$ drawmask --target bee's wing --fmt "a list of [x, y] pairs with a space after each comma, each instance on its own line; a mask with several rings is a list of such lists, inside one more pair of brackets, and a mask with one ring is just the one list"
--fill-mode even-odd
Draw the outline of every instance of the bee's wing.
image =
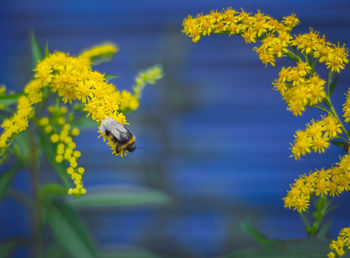
[[118, 123], [118, 124], [113, 127], [111, 131], [111, 132], [114, 136], [120, 143], [124, 143], [129, 140], [132, 136], [132, 135], [128, 129], [124, 126]]

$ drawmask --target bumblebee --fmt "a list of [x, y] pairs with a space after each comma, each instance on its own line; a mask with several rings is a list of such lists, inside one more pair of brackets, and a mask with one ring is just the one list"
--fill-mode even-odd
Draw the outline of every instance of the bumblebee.
[[125, 125], [122, 124], [111, 118], [107, 118], [101, 122], [100, 131], [112, 140], [116, 145], [116, 146], [115, 150], [117, 154], [121, 153], [122, 155], [125, 151], [130, 152], [131, 152], [135, 151], [136, 147], [136, 138]]

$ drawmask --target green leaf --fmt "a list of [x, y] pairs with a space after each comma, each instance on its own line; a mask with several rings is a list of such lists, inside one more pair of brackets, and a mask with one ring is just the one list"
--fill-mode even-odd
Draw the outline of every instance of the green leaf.
[[328, 221], [324, 223], [317, 234], [317, 238], [322, 239], [326, 239], [328, 233], [330, 228], [331, 221], [329, 219]]
[[66, 250], [59, 244], [59, 243], [55, 242], [51, 244], [46, 248], [46, 249], [43, 256], [45, 258], [56, 258], [69, 257]]
[[344, 148], [346, 143], [342, 141], [340, 141], [332, 140], [331, 142], [338, 147], [343, 148]]
[[57, 240], [73, 257], [80, 258], [94, 258], [98, 257], [96, 248], [87, 229], [69, 205], [62, 203], [53, 202], [48, 205], [48, 219], [51, 227], [53, 231], [54, 235]]
[[6, 240], [0, 243], [0, 257], [2, 258], [6, 258], [11, 257], [13, 256], [10, 256], [13, 251], [24, 241], [20, 239], [12, 239], [10, 240]]
[[112, 74], [105, 74], [104, 76], [106, 80], [112, 80], [110, 79], [120, 78], [120, 76]]
[[46, 156], [51, 165], [62, 181], [66, 187], [71, 187], [68, 174], [66, 172], [66, 166], [62, 163], [57, 163], [56, 160], [56, 153], [54, 144], [50, 141], [49, 136], [45, 133], [41, 127], [38, 127], [40, 142]]
[[70, 198], [69, 202], [73, 207], [80, 208], [116, 207], [124, 206], [139, 205], [161, 204], [165, 203], [169, 200], [168, 196], [164, 193], [160, 191], [142, 190], [131, 190], [121, 189], [119, 190], [116, 189], [108, 191], [90, 191], [82, 198]]
[[44, 55], [36, 39], [34, 32], [32, 32], [30, 36], [31, 40], [32, 59], [33, 64], [33, 68], [37, 67], [36, 66], [39, 62], [41, 60], [44, 58]]
[[98, 126], [96, 122], [97, 121], [95, 121], [90, 118], [83, 118], [79, 119], [76, 119], [71, 122], [71, 124], [73, 127], [86, 128], [90, 128], [92, 127], [97, 128]]
[[243, 231], [247, 233], [257, 242], [262, 245], [267, 245], [275, 243], [275, 242], [276, 241], [267, 239], [265, 236], [254, 227], [252, 225], [250, 221], [250, 218], [246, 218], [245, 221], [241, 222], [240, 225]]
[[25, 94], [23, 93], [18, 93], [16, 94], [6, 95], [0, 96], [0, 105], [4, 105], [6, 106], [10, 105], [18, 103], [17, 102], [19, 97]]
[[279, 258], [306, 258], [304, 257], [313, 258], [321, 258], [327, 257], [327, 253], [331, 252], [330, 251], [329, 246], [331, 240], [320, 239], [310, 238], [305, 239], [289, 240], [283, 241], [279, 241], [273, 244], [257, 247], [248, 248], [236, 251], [235, 251], [224, 257], [229, 258], [255, 257], [258, 258], [268, 258], [272, 257]]
[[99, 257], [102, 258], [158, 258], [160, 257], [152, 253], [144, 251], [117, 251], [115, 252], [106, 252], [100, 253]]
[[339, 78], [338, 74], [332, 83], [331, 83], [328, 94], [329, 98], [331, 96], [337, 84]]
[[[13, 147], [15, 151], [16, 156], [19, 162], [23, 164], [29, 164], [31, 156], [31, 150], [29, 144], [29, 137], [31, 137], [27, 130], [25, 130], [15, 136], [13, 143]], [[38, 157], [41, 157], [41, 155], [38, 155]]]
[[8, 191], [13, 180], [15, 176], [18, 171], [18, 169], [17, 167], [8, 170], [0, 174], [0, 201], [5, 196]]
[[40, 197], [48, 199], [46, 198], [54, 197], [60, 195], [66, 195], [68, 191], [68, 188], [56, 183], [48, 183], [44, 185], [43, 185], [40, 190]]
[[291, 52], [288, 52], [286, 53], [289, 58], [295, 61], [299, 61], [300, 58], [298, 56]]
[[94, 57], [91, 59], [92, 65], [94, 65], [95, 66], [105, 62], [107, 62], [113, 59], [113, 58], [115, 54], [114, 53], [112, 54], [107, 54]]

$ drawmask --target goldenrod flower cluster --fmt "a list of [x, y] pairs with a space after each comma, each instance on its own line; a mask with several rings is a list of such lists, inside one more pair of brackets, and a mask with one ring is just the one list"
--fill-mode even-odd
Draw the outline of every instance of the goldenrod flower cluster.
[[67, 54], [60, 52], [56, 52], [40, 62], [35, 69], [35, 78], [41, 80], [44, 85], [49, 85], [52, 91], [58, 94], [65, 103], [78, 100], [85, 104], [84, 110], [90, 115], [92, 119], [98, 122], [103, 121], [106, 117], [110, 117], [123, 124], [126, 122], [123, 114], [119, 113], [120, 94], [114, 85], [106, 81], [103, 74], [92, 70], [89, 59], [82, 56], [76, 57], [72, 57]]
[[291, 209], [296, 210], [300, 213], [308, 209], [311, 196], [315, 195], [320, 196], [329, 195], [333, 197], [338, 195], [345, 191], [350, 191], [350, 155], [348, 154], [341, 158], [340, 162], [336, 164], [336, 166], [326, 170], [324, 169], [314, 171], [309, 173], [309, 175], [303, 175], [298, 178], [292, 186], [291, 184], [291, 189], [287, 195], [284, 199], [285, 207]]
[[279, 91], [281, 95], [288, 105], [288, 110], [292, 111], [295, 116], [301, 115], [304, 110], [305, 112], [305, 107], [315, 105], [321, 102], [326, 95], [325, 91], [324, 86], [326, 82], [322, 79], [316, 74], [311, 75], [310, 73], [312, 69], [306, 62], [299, 61], [296, 67], [282, 67], [282, 68], [279, 74], [279, 78], [273, 82], [275, 89]]
[[335, 252], [330, 252], [328, 255], [329, 258], [334, 258], [338, 256], [343, 256], [345, 253], [344, 248], [348, 249], [349, 251], [350, 247], [350, 227], [346, 227], [348, 228], [343, 228], [340, 232], [338, 238], [337, 236], [337, 240], [333, 240], [331, 244], [330, 245], [330, 249], [334, 251]]
[[109, 42], [101, 44], [100, 44], [93, 47], [85, 50], [81, 52], [80, 56], [81, 56], [93, 61], [96, 58], [110, 58], [114, 56], [119, 50], [119, 47], [113, 43]]
[[[120, 91], [111, 83], [105, 79], [105, 75], [92, 70], [93, 59], [99, 57], [104, 58], [115, 54], [118, 50], [117, 46], [109, 43], [108, 44], [100, 45], [88, 50], [83, 51], [81, 55], [77, 57], [73, 57], [68, 54], [61, 52], [57, 52], [50, 54], [38, 63], [34, 70], [34, 79], [25, 87], [23, 96], [18, 98], [17, 112], [11, 117], [5, 120], [0, 126], [4, 129], [0, 137], [0, 150], [4, 150], [8, 145], [13, 136], [24, 130], [28, 127], [29, 119], [35, 114], [34, 105], [48, 98], [47, 93], [44, 97], [43, 88], [47, 87], [61, 99], [64, 103], [78, 101], [82, 103], [87, 114], [89, 116], [99, 124], [103, 120], [107, 118], [112, 118], [122, 124], [126, 124], [126, 120], [123, 112], [137, 109], [139, 102], [139, 98], [143, 88], [147, 83], [152, 84], [162, 77], [162, 70], [158, 65], [141, 73], [136, 82], [135, 93], [131, 93], [127, 91]], [[72, 138], [80, 133], [77, 127], [71, 130], [70, 125], [64, 117], [66, 108], [55, 109], [54, 107], [50, 107], [50, 112], [53, 119], [44, 118], [40, 120], [40, 125], [44, 127], [45, 132], [50, 135], [50, 140], [57, 145], [56, 162], [61, 162], [66, 161], [69, 165], [67, 172], [71, 177], [75, 184], [75, 189], [69, 189], [69, 193], [78, 196], [83, 195], [86, 191], [83, 186], [82, 177], [85, 168], [78, 168], [77, 161], [81, 154], [75, 148], [75, 144]], [[115, 155], [119, 155], [115, 152], [115, 144], [111, 138], [107, 137], [109, 146], [114, 146], [113, 150]], [[106, 137], [100, 132], [102, 136]]]
[[76, 150], [76, 145], [72, 138], [78, 136], [80, 132], [78, 128], [71, 128], [71, 125], [67, 121], [66, 115], [67, 111], [67, 108], [63, 106], [59, 107], [50, 106], [49, 108], [50, 118], [44, 117], [40, 119], [39, 124], [49, 136], [51, 141], [56, 147], [56, 162], [59, 163], [66, 161], [69, 165], [67, 169], [67, 173], [69, 174], [75, 185], [75, 188], [68, 190], [68, 193], [78, 197], [86, 193], [86, 189], [84, 189], [83, 184], [82, 177], [85, 171], [84, 167], [78, 167], [78, 160], [81, 155], [80, 151]]
[[350, 89], [349, 89], [346, 95], [346, 101], [343, 105], [343, 110], [344, 114], [343, 115], [345, 122], [350, 122]]
[[[335, 138], [344, 139], [344, 147], [349, 142], [349, 134], [343, 125], [330, 101], [330, 97], [337, 81], [333, 79], [335, 73], [340, 73], [348, 62], [348, 51], [344, 45], [334, 44], [326, 41], [325, 36], [321, 36], [311, 29], [308, 33], [292, 36], [291, 31], [300, 21], [293, 15], [288, 16], [279, 21], [260, 12], [253, 14], [228, 8], [220, 12], [212, 11], [206, 15], [201, 14], [194, 18], [190, 16], [183, 21], [183, 32], [191, 38], [193, 42], [197, 42], [202, 36], [217, 34], [240, 35], [248, 43], [254, 43], [261, 40], [261, 45], [254, 48], [263, 64], [275, 66], [276, 58], [287, 57], [297, 62], [295, 67], [282, 67], [278, 79], [273, 82], [275, 90], [279, 91], [282, 97], [286, 102], [290, 111], [296, 116], [301, 115], [307, 107], [315, 107], [327, 113], [328, 116], [319, 121], [312, 120], [305, 130], [296, 132], [294, 144], [292, 146], [292, 156], [296, 159], [312, 151], [322, 153], [329, 147], [331, 140]], [[308, 209], [311, 195], [327, 195], [334, 196], [350, 189], [350, 157], [347, 153], [336, 166], [327, 170], [323, 169], [311, 172], [308, 176], [304, 175], [297, 179], [284, 199], [285, 207], [292, 208], [300, 213]], [[314, 70], [318, 62], [325, 65], [329, 72], [327, 93], [325, 87], [326, 82]], [[350, 89], [343, 107], [345, 122], [350, 122]], [[344, 232], [337, 244], [332, 244], [337, 254], [341, 255], [345, 241], [349, 241]], [[340, 133], [344, 133], [347, 139], [341, 138]]]
[[34, 114], [34, 110], [33, 105], [39, 103], [42, 99], [43, 95], [41, 91], [42, 85], [39, 80], [33, 80], [25, 87], [24, 91], [27, 95], [20, 96], [18, 100], [17, 109], [16, 113], [10, 118], [4, 120], [1, 126], [3, 128], [3, 132], [0, 137], [0, 149], [6, 148], [9, 142], [13, 136], [23, 131], [28, 127], [29, 119]]
[[[239, 12], [230, 8], [222, 11], [223, 12], [213, 11], [207, 15], [199, 15], [195, 18], [189, 16], [183, 23], [183, 32], [187, 35], [192, 38], [193, 42], [197, 42], [201, 36], [205, 36], [214, 33], [219, 34], [238, 35], [242, 36], [247, 43], [255, 42], [259, 39], [262, 44], [254, 49], [258, 54], [261, 60], [265, 65], [270, 64], [275, 67], [276, 58], [287, 56], [299, 62], [297, 67], [282, 68], [279, 79], [274, 82], [275, 89], [279, 91], [288, 105], [288, 109], [295, 115], [301, 115], [307, 106], [312, 106], [322, 101], [326, 94], [324, 88], [325, 81], [320, 78], [313, 70], [316, 61], [320, 63], [324, 63], [331, 72], [340, 72], [348, 62], [348, 51], [344, 46], [336, 45], [326, 41], [324, 36], [320, 37], [318, 33], [312, 30], [308, 33], [300, 35], [291, 35], [291, 30], [299, 23], [299, 19], [292, 15], [285, 17], [279, 21], [258, 11], [255, 15], [243, 11]], [[300, 57], [296, 50], [298, 50], [303, 57]]]
[[307, 124], [307, 128], [303, 131], [299, 129], [294, 136], [295, 138], [294, 143], [291, 150], [292, 151], [292, 155], [296, 160], [300, 159], [301, 155], [304, 155], [312, 151], [316, 152], [321, 153], [325, 152], [325, 149], [329, 147], [331, 140], [337, 137], [337, 135], [341, 133], [341, 126], [335, 117], [330, 115], [326, 117], [322, 117], [322, 120], [318, 121], [311, 120], [311, 124]]

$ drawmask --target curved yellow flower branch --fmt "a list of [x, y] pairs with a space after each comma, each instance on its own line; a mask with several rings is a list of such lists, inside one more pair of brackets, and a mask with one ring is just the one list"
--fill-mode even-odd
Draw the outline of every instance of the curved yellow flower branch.
[[[308, 33], [297, 35], [291, 35], [292, 29], [299, 23], [299, 19], [293, 14], [284, 18], [280, 21], [266, 15], [259, 11], [255, 14], [235, 10], [228, 8], [221, 11], [212, 11], [206, 15], [200, 14], [195, 17], [189, 16], [183, 22], [183, 32], [191, 38], [193, 42], [197, 42], [201, 37], [216, 34], [239, 35], [248, 43], [261, 42], [260, 46], [254, 48], [263, 64], [275, 66], [276, 58], [287, 57], [295, 61], [297, 66], [291, 67], [282, 67], [278, 78], [273, 83], [274, 89], [278, 91], [287, 104], [287, 108], [296, 116], [302, 115], [307, 107], [315, 107], [327, 113], [328, 117], [322, 117], [321, 121], [313, 121], [307, 127], [305, 131], [296, 131], [295, 140], [292, 146], [292, 156], [296, 159], [312, 151], [322, 153], [329, 146], [332, 139], [338, 138], [346, 140], [342, 143], [345, 147], [349, 141], [349, 134], [335, 110], [331, 102], [330, 97], [337, 83], [337, 79], [334, 80], [334, 74], [343, 70], [348, 62], [348, 51], [344, 45], [334, 44], [326, 41], [325, 36], [321, 36], [311, 29]], [[312, 172], [307, 176], [304, 175], [297, 179], [284, 199], [285, 207], [294, 209], [301, 213], [308, 209], [311, 196], [315, 195], [322, 196], [329, 195], [334, 196], [350, 189], [350, 172], [349, 155], [347, 154], [341, 160], [339, 164], [331, 169]], [[322, 79], [315, 71], [316, 63], [324, 64], [329, 71], [328, 82]], [[350, 122], [350, 90], [343, 108], [345, 121]], [[330, 247], [339, 255], [343, 254], [344, 239], [348, 239], [343, 235], [338, 240], [341, 244], [334, 244]], [[323, 217], [314, 223], [313, 234], [317, 231]], [[347, 139], [341, 137], [342, 132]], [[335, 254], [331, 252], [330, 257]]]

